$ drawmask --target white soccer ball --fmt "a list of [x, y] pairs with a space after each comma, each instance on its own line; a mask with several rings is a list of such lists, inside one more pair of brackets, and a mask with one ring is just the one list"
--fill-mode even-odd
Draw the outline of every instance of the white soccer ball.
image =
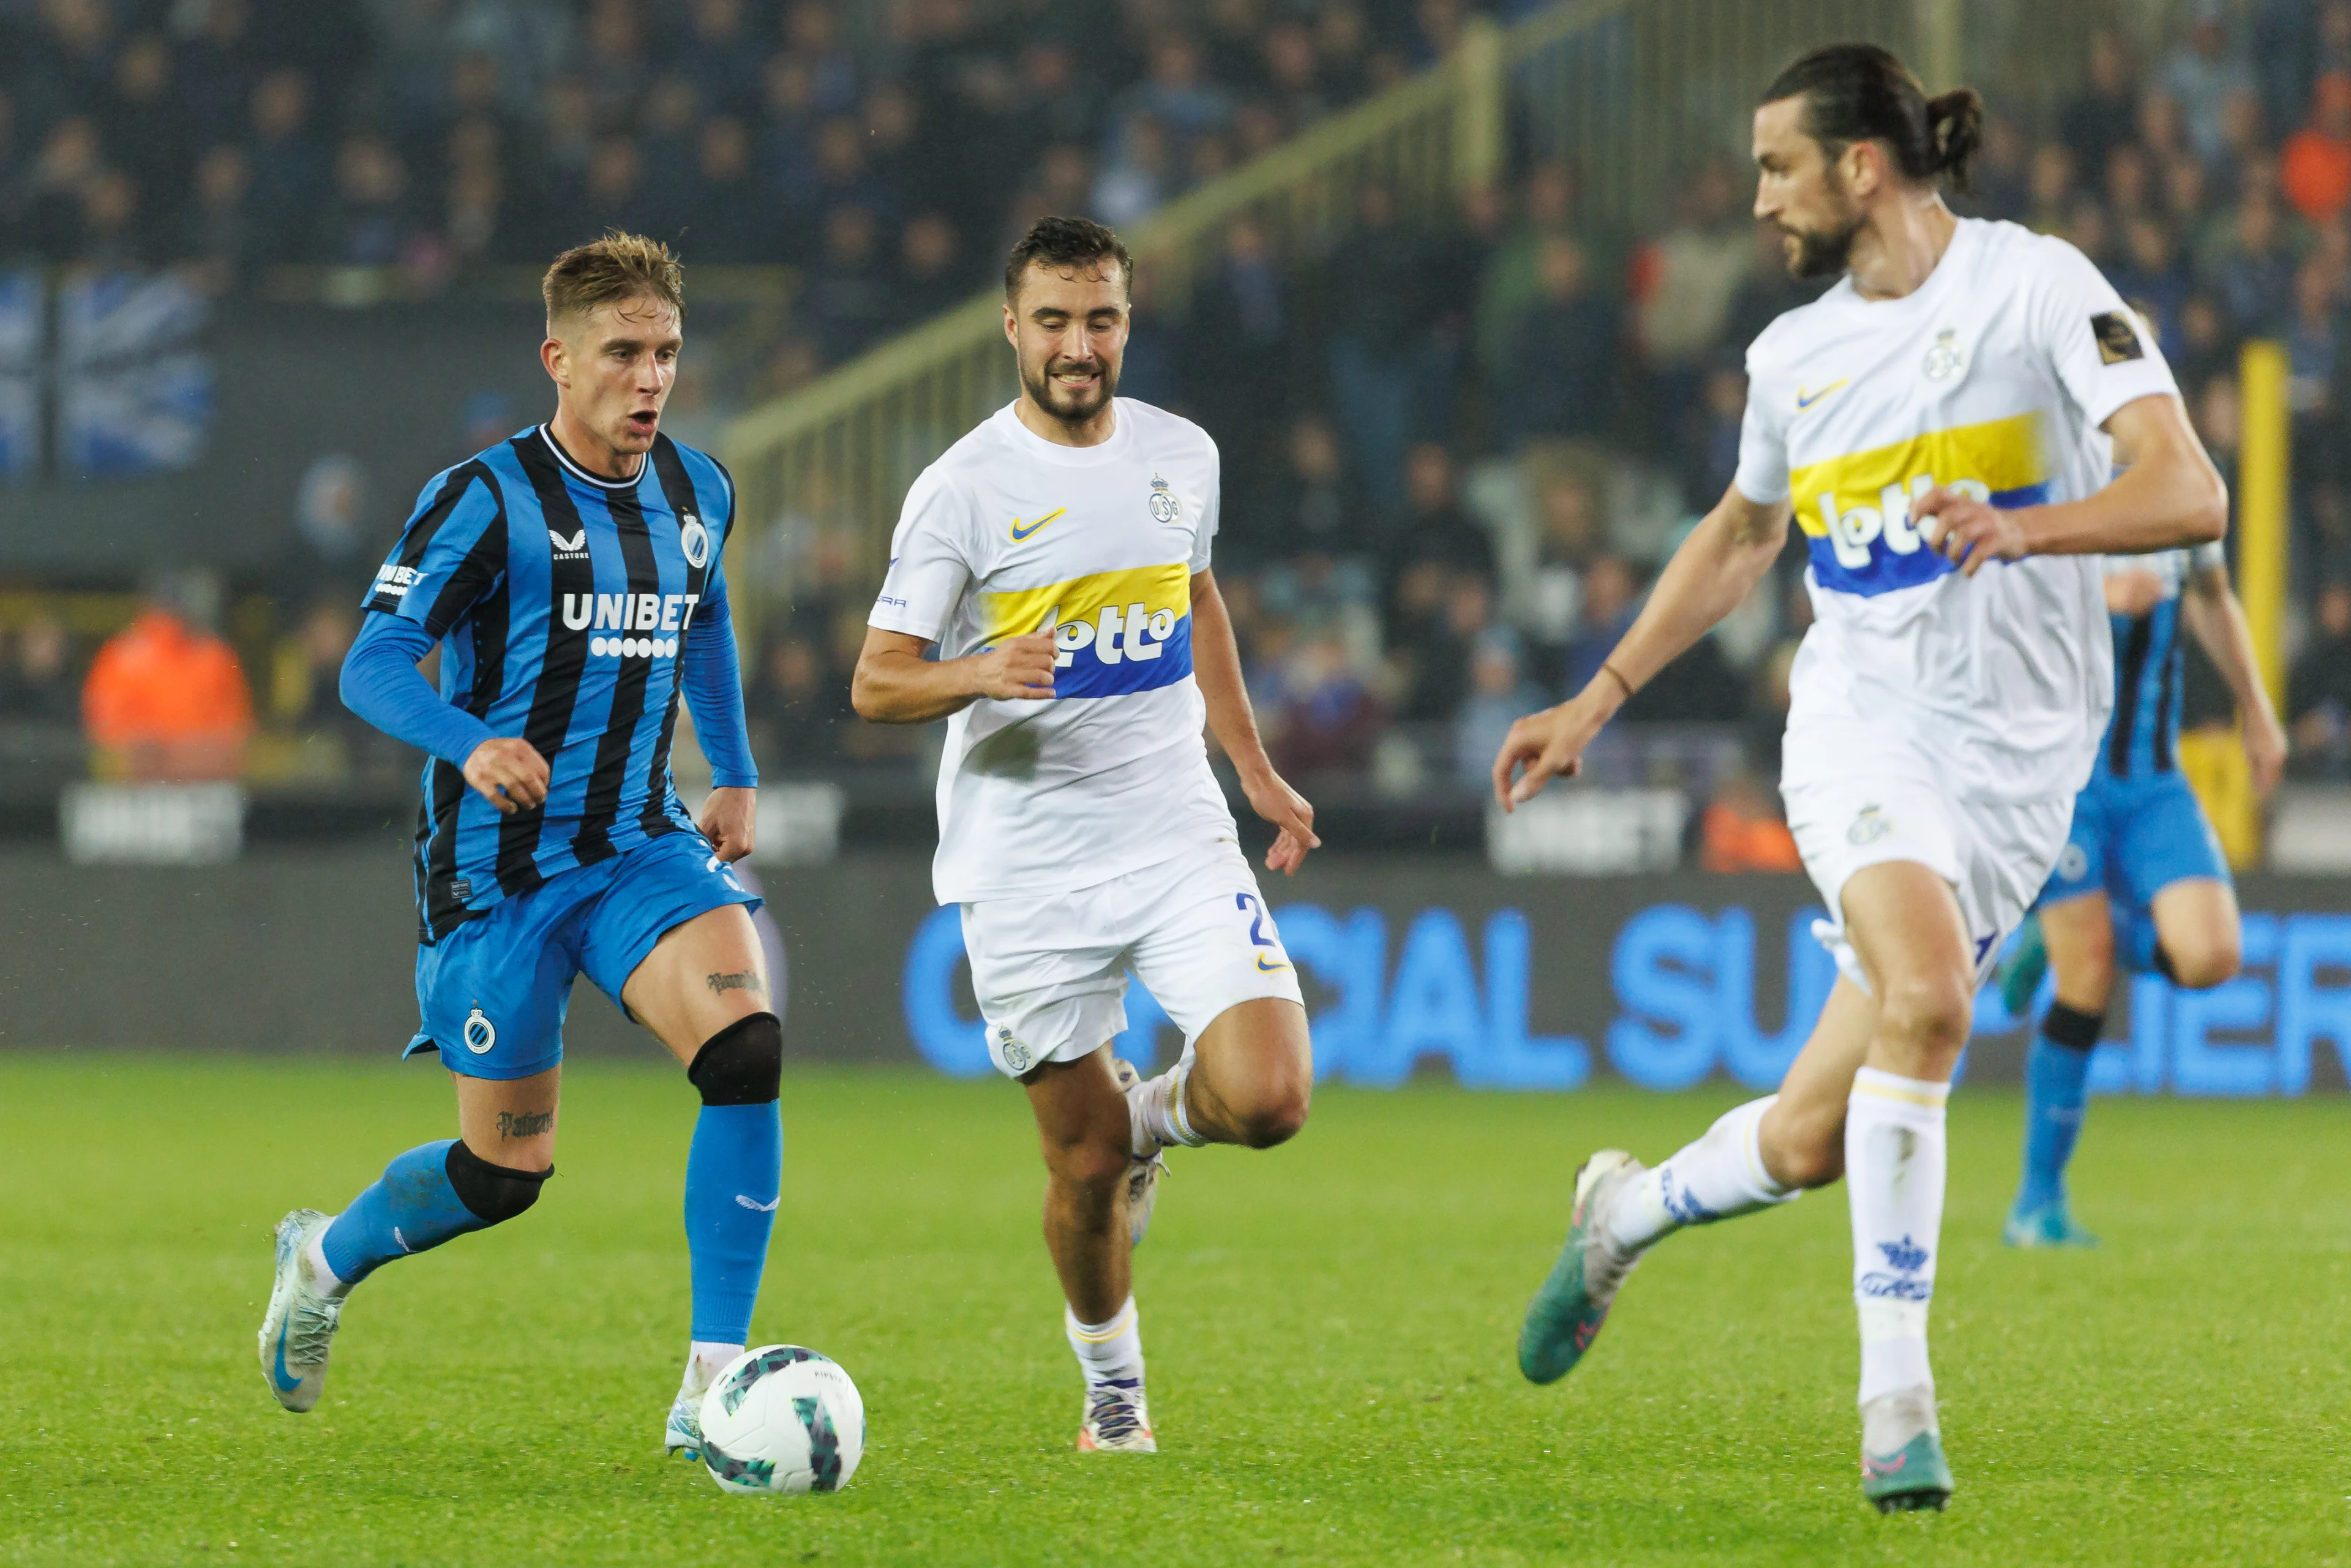
[[861, 1460], [866, 1427], [861, 1394], [844, 1369], [822, 1354], [799, 1346], [779, 1344], [752, 1348], [728, 1364], [705, 1393], [701, 1415], [702, 1457], [719, 1487], [730, 1492], [790, 1494], [835, 1491], [848, 1482]]

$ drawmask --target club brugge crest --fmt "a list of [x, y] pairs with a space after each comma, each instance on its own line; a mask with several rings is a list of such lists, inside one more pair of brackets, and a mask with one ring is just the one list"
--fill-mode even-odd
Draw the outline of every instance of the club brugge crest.
[[1152, 516], [1160, 524], [1172, 525], [1177, 522], [1181, 515], [1181, 504], [1165, 479], [1155, 474], [1152, 483], [1152, 494], [1149, 506]]
[[496, 1046], [496, 1030], [481, 1009], [476, 1005], [470, 1012], [462, 1028], [463, 1043], [472, 1054], [486, 1055]]
[[707, 564], [710, 552], [710, 538], [706, 529], [696, 515], [688, 512], [682, 517], [681, 546], [689, 566], [699, 570]]

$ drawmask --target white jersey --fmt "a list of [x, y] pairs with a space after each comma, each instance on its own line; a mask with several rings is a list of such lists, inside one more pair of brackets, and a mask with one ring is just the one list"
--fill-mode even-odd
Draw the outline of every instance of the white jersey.
[[2111, 443], [2099, 425], [2137, 397], [2177, 392], [2167, 364], [2114, 288], [2074, 246], [2010, 224], [1960, 218], [1946, 253], [1921, 287], [1898, 299], [1865, 301], [1846, 277], [1816, 301], [1780, 317], [1752, 344], [1737, 488], [1758, 504], [1790, 499], [1811, 551], [1808, 582], [1815, 618], [1794, 663], [1783, 786], [1834, 778], [1849, 769], [1856, 734], [1905, 745], [1932, 759], [1959, 795], [2012, 801], [2070, 796], [2085, 781], [2114, 698], [2113, 658], [2096, 557], [2043, 557], [1987, 564], [1969, 580], [1922, 541], [1907, 518], [1910, 498], [1938, 483], [2010, 507], [2081, 500], [2105, 486], [2112, 470]]
[[976, 702], [950, 718], [937, 788], [940, 835], [934, 889], [943, 904], [1086, 888], [1236, 836], [1232, 817], [1209, 766], [1203, 739], [1206, 708], [1193, 674], [1190, 576], [1208, 569], [1218, 514], [1219, 456], [1212, 440], [1193, 423], [1143, 402], [1119, 398], [1110, 439], [1082, 449], [1049, 443], [1025, 428], [1008, 405], [962, 439], [925, 471], [909, 491], [893, 542], [893, 561], [869, 623], [936, 643], [941, 659], [965, 657], [1015, 636], [1052, 629], [1059, 648], [1053, 700]]

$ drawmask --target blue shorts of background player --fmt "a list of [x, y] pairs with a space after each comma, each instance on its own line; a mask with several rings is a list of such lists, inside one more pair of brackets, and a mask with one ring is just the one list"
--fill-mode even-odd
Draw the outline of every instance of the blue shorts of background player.
[[562, 1055], [561, 1030], [574, 978], [583, 973], [619, 1007], [626, 980], [667, 931], [708, 911], [737, 904], [755, 912], [763, 901], [747, 889], [699, 833], [678, 832], [654, 839], [622, 855], [562, 873], [529, 893], [514, 895], [417, 953], [415, 977], [422, 1022], [404, 1056], [436, 1048], [453, 1073], [501, 1081], [528, 1077], [556, 1065]]
[[2077, 796], [2069, 840], [2036, 904], [2036, 909], [2103, 891], [2112, 904], [2118, 965], [2135, 973], [2155, 972], [2158, 967], [2152, 904], [2163, 888], [2189, 878], [2208, 878], [2225, 883], [2231, 882], [2221, 847], [2186, 778], [2173, 770], [2135, 779], [2100, 774]]

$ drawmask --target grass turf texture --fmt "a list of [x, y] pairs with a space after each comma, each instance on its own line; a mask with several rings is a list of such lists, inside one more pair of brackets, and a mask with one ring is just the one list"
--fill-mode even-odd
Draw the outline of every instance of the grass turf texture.
[[871, 1413], [864, 1468], [838, 1497], [734, 1499], [657, 1447], [684, 1338], [687, 1281], [677, 1202], [693, 1099], [675, 1071], [589, 1062], [568, 1084], [558, 1176], [525, 1220], [387, 1269], [353, 1298], [320, 1409], [298, 1418], [274, 1406], [254, 1358], [274, 1219], [293, 1204], [340, 1205], [399, 1147], [445, 1134], [453, 1120], [443, 1075], [426, 1067], [20, 1055], [0, 1059], [0, 1563], [2056, 1563], [2351, 1561], [2351, 1503], [2341, 1470], [2350, 1156], [2343, 1103], [2100, 1103], [2079, 1162], [2077, 1207], [2108, 1243], [2098, 1254], [2017, 1255], [1996, 1240], [2015, 1161], [2015, 1094], [1964, 1090], [1952, 1105], [1953, 1161], [1934, 1346], [1959, 1492], [1949, 1514], [1877, 1518], [1858, 1496], [1847, 1225], [1842, 1191], [1663, 1245], [1634, 1279], [1593, 1358], [1557, 1388], [1523, 1385], [1510, 1358], [1520, 1310], [1562, 1234], [1573, 1167], [1604, 1141], [1662, 1156], [1734, 1097], [1602, 1090], [1564, 1097], [1325, 1091], [1305, 1136], [1280, 1152], [1179, 1154], [1137, 1270], [1161, 1455], [1145, 1460], [1071, 1452], [1081, 1396], [1035, 1219], [1041, 1176], [1018, 1092], [899, 1072], [790, 1072], [785, 1191], [755, 1337], [815, 1345], [852, 1369]]

